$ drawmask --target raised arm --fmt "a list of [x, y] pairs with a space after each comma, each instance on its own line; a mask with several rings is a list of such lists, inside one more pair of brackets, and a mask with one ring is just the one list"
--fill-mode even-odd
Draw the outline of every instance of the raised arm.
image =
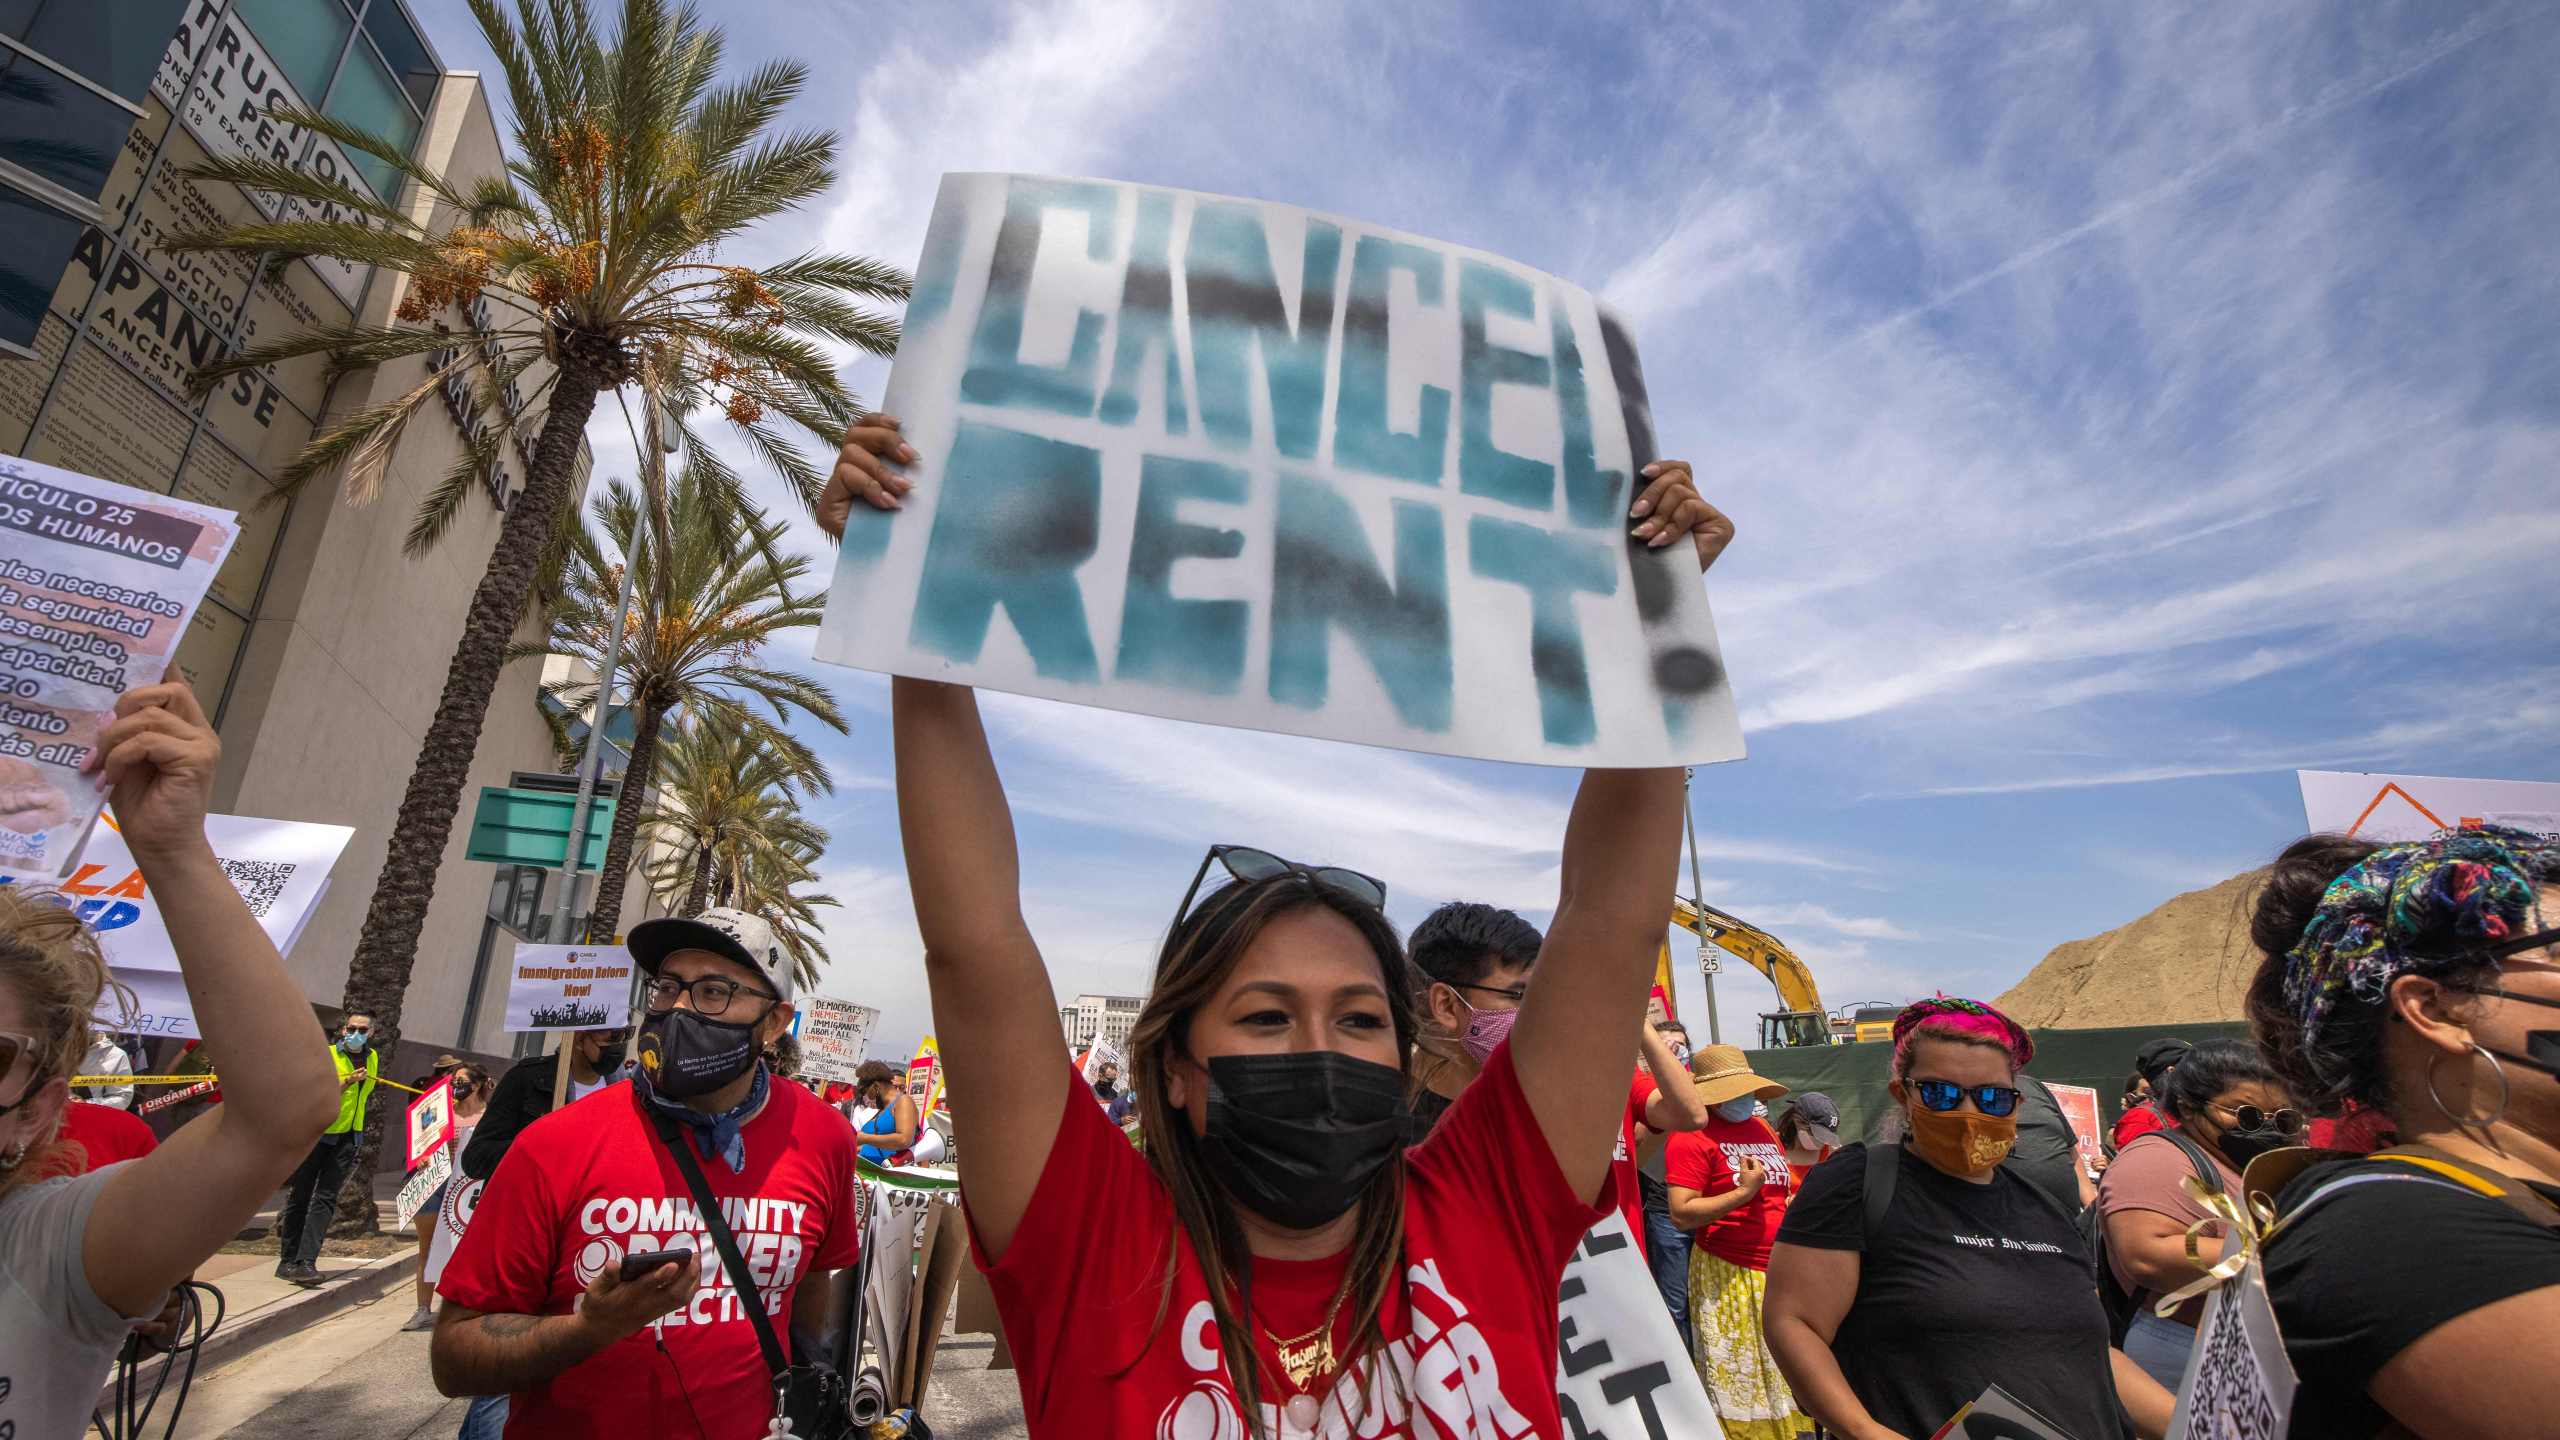
[[[1635, 1050], [1648, 985], [1674, 893], [1682, 810], [1682, 774], [1676, 769], [1586, 771], [1563, 840], [1561, 893], [1532, 984], [1508, 1043], [1532, 1110], [1555, 1158], [1576, 1193], [1595, 1198], [1604, 1182], [1626, 1100], [1627, 1056]], [[1733, 523], [1697, 494], [1687, 462], [1663, 461], [1645, 467], [1646, 488], [1630, 511], [1637, 540], [1657, 549], [1685, 535], [1691, 537], [1704, 570], [1733, 539]]]
[[1067, 1058], [1050, 979], [1022, 914], [1014, 826], [971, 690], [900, 677], [892, 685], [899, 817], [954, 1127], [969, 1138], [963, 1189], [978, 1238], [990, 1262], [1002, 1255], [1026, 1213], [1062, 1118]]
[[1645, 1106], [1643, 1123], [1656, 1132], [1694, 1131], [1705, 1127], [1708, 1109], [1698, 1095], [1696, 1085], [1653, 1023], [1649, 1019], [1639, 1027], [1640, 1052], [1657, 1088]]
[[203, 823], [221, 748], [188, 686], [175, 681], [128, 691], [98, 746], [121, 833], [166, 924], [204, 1041], [220, 1058], [224, 1101], [109, 1179], [94, 1205], [81, 1256], [92, 1290], [122, 1315], [140, 1314], [232, 1238], [294, 1170], [338, 1112], [338, 1091], [326, 1041], [308, 1001], [213, 854]]

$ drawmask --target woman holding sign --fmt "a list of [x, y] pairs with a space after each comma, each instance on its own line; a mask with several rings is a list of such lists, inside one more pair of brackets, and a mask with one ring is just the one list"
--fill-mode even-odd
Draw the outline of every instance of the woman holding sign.
[[[1564, 836], [1561, 895], [1532, 990], [1509, 1037], [1426, 1142], [1408, 1150], [1407, 1074], [1417, 1029], [1410, 969], [1374, 878], [1240, 847], [1211, 847], [1184, 893], [1127, 1050], [1148, 1144], [1142, 1157], [1119, 1136], [1067, 1061], [1045, 963], [1023, 917], [1013, 821], [971, 691], [902, 677], [892, 684], [900, 819], [956, 1126], [970, 1138], [967, 1214], [1014, 1353], [1032, 1436], [1148, 1435], [1184, 1440], [1318, 1433], [1387, 1436], [1562, 1434], [1555, 1389], [1558, 1281], [1572, 1249], [1604, 1211], [1628, 1061], [1671, 897], [1682, 806], [1679, 770], [1586, 772]], [[914, 460], [890, 419], [875, 416], [850, 436], [821, 513], [837, 523], [855, 497], [890, 510], [911, 483], [891, 467]], [[1707, 561], [1731, 539], [1731, 524], [1697, 496], [1685, 464], [1647, 466], [1646, 531], [1694, 534]], [[1500, 1177], [1507, 1204], [1485, 1205], [1487, 1177]]]
[[75, 1063], [89, 1047], [93, 1015], [110, 983], [95, 935], [67, 908], [23, 884], [0, 889], [0, 1388], [18, 1436], [67, 1436], [82, 1433], [128, 1331], [161, 1311], [166, 1295], [239, 1231], [290, 1174], [337, 1114], [337, 1087], [313, 1010], [214, 855], [203, 828], [220, 746], [189, 688], [175, 681], [127, 692], [89, 762], [103, 771], [119, 826], [172, 938], [206, 1045], [223, 1056], [224, 1103], [185, 1126], [147, 1156], [83, 1174], [57, 1136]]

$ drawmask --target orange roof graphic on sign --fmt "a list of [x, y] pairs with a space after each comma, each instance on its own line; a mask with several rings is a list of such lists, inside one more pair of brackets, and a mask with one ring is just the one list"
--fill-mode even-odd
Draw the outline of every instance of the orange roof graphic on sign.
[[2359, 833], [2367, 822], [2389, 797], [2396, 796], [2428, 821], [2437, 830], [2448, 828], [2443, 820], [2395, 782], [2386, 782], [2346, 832], [2351, 836]]

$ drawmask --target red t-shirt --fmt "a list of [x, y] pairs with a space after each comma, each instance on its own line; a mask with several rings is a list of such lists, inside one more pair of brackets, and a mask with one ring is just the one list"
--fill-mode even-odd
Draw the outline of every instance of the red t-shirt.
[[60, 1140], [79, 1144], [86, 1153], [81, 1169], [63, 1172], [77, 1175], [149, 1154], [156, 1148], [157, 1138], [145, 1122], [121, 1109], [73, 1098], [66, 1106], [59, 1133]]
[[1711, 1254], [1741, 1268], [1765, 1271], [1793, 1188], [1792, 1172], [1776, 1133], [1756, 1116], [1734, 1123], [1711, 1113], [1702, 1130], [1670, 1134], [1664, 1162], [1664, 1183], [1706, 1195], [1722, 1194], [1737, 1188], [1739, 1166], [1746, 1159], [1759, 1161], [1767, 1175], [1756, 1197], [1712, 1222], [1699, 1233], [1698, 1240]]
[[[1544, 1141], [1503, 1046], [1424, 1142], [1407, 1153], [1403, 1284], [1389, 1291], [1381, 1321], [1385, 1347], [1346, 1369], [1323, 1403], [1315, 1433], [1330, 1440], [1516, 1440], [1563, 1435], [1555, 1389], [1559, 1280], [1575, 1245], [1607, 1209], [1574, 1196]], [[1032, 1440], [1088, 1440], [1088, 1436], [1239, 1440], [1246, 1432], [1230, 1386], [1200, 1265], [1174, 1220], [1167, 1193], [1068, 1066], [1062, 1118], [1023, 1225], [1000, 1261], [989, 1266], [973, 1232], [973, 1255], [987, 1275], [1013, 1357]], [[1292, 1391], [1268, 1337], [1301, 1335], [1321, 1324], [1348, 1256], [1308, 1262], [1253, 1261], [1252, 1283], [1264, 1418], [1253, 1434], [1304, 1440], [1278, 1413]], [[1348, 1307], [1335, 1319], [1334, 1345], [1347, 1348], [1356, 1322]], [[1163, 1286], [1169, 1254], [1174, 1272], [1169, 1299]]]
[[1646, 1107], [1658, 1088], [1652, 1077], [1640, 1068], [1634, 1072], [1627, 1104], [1622, 1116], [1620, 1138], [1611, 1162], [1610, 1177], [1615, 1201], [1641, 1251], [1645, 1242], [1639, 1165], [1636, 1156], [1638, 1145], [1637, 1129], [1642, 1124]]
[[[509, 1437], [590, 1437], [601, 1440], [660, 1434], [693, 1435], [697, 1415], [709, 1440], [747, 1440], [764, 1435], [770, 1418], [770, 1383], [754, 1331], [697, 1216], [683, 1175], [642, 1112], [634, 1086], [614, 1084], [561, 1108], [528, 1125], [502, 1158], [436, 1288], [450, 1302], [483, 1312], [566, 1315], [596, 1275], [630, 1253], [694, 1246], [703, 1256], [701, 1286], [690, 1303], [512, 1401], [505, 1429]], [[765, 1107], [743, 1127], [745, 1169], [735, 1175], [715, 1156], [700, 1166], [725, 1215], [787, 1353], [791, 1297], [803, 1277], [855, 1264], [859, 1247], [852, 1133], [841, 1117], [798, 1086], [773, 1083]]]
[[2123, 1111], [2111, 1134], [2111, 1138], [2118, 1151], [2140, 1135], [2169, 1128], [2164, 1116], [2155, 1108], [2156, 1102], [2147, 1102]]

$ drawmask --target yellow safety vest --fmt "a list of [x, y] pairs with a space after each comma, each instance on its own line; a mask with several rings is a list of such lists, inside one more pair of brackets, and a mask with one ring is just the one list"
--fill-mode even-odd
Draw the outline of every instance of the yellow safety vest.
[[336, 1077], [341, 1086], [338, 1116], [325, 1133], [333, 1135], [360, 1130], [364, 1123], [367, 1108], [378, 1079], [380, 1051], [368, 1048], [364, 1063], [366, 1079], [349, 1087], [344, 1083], [354, 1067], [342, 1048], [333, 1044], [329, 1048]]

